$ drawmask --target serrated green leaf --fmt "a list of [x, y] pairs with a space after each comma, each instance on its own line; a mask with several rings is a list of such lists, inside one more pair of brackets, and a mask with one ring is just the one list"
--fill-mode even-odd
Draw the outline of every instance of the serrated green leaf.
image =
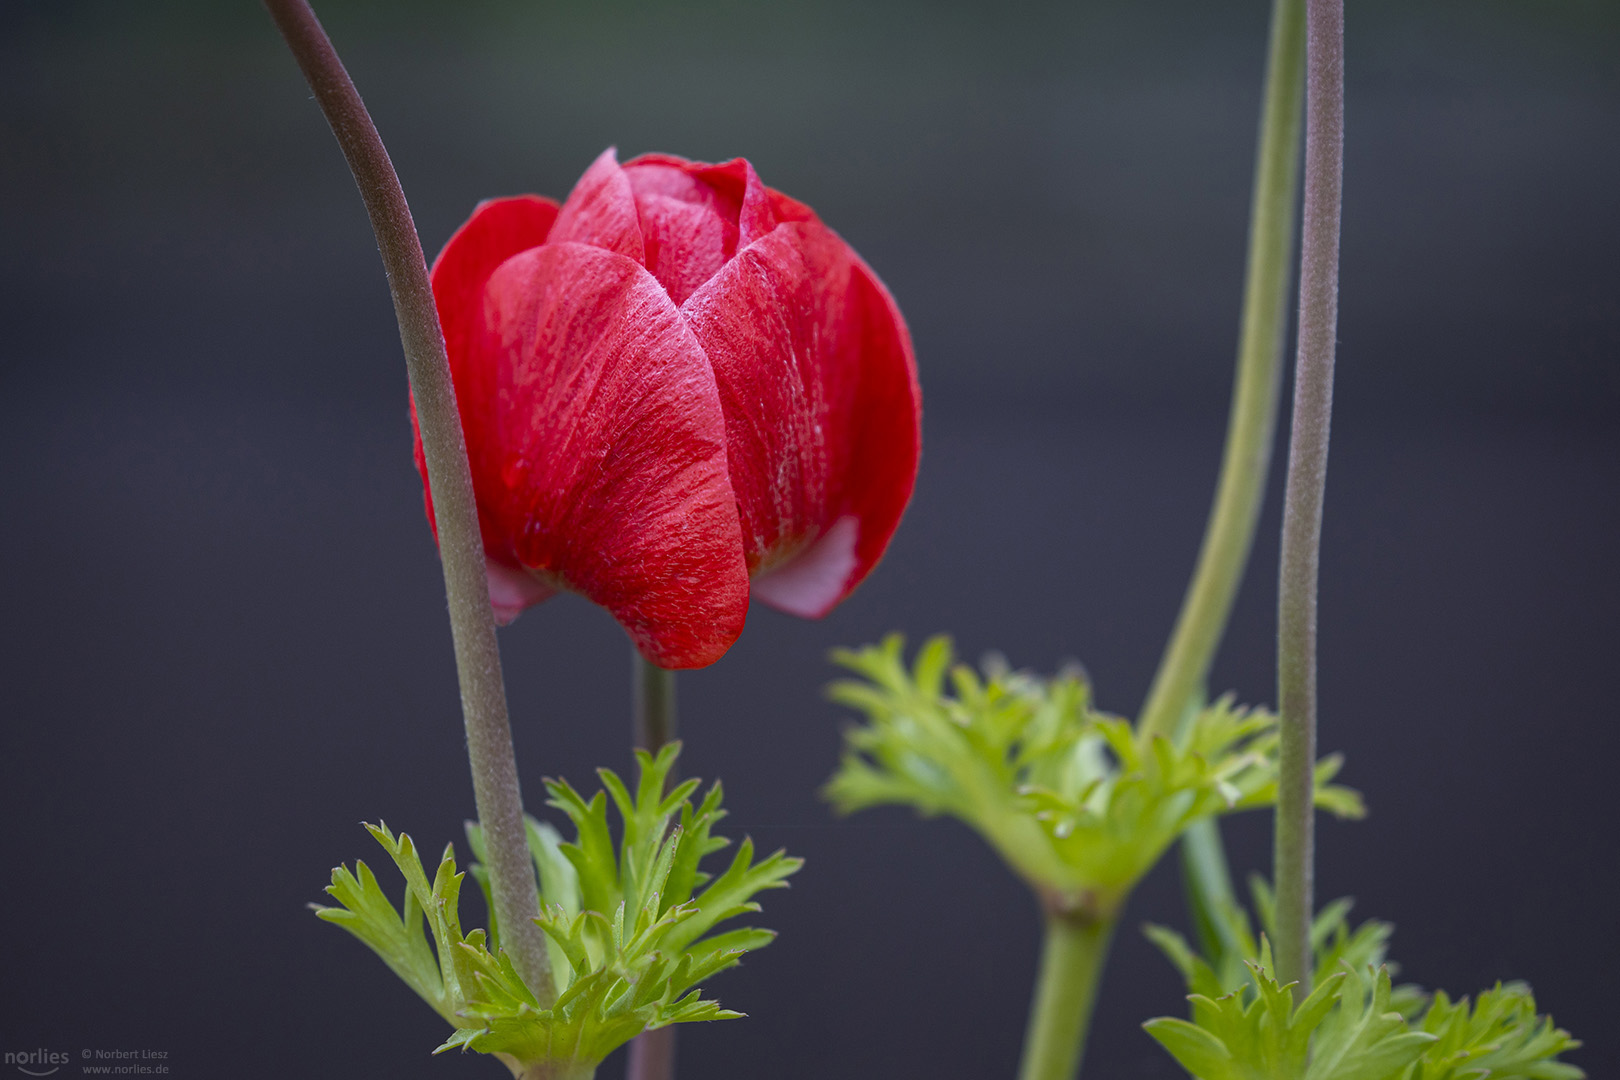
[[[637, 753], [640, 774], [634, 791], [606, 769], [601, 774], [605, 790], [587, 800], [564, 781], [547, 781], [552, 803], [575, 824], [575, 839], [566, 843], [550, 825], [529, 819], [528, 838], [545, 902], [539, 920], [552, 958], [553, 992], [547, 1009], [483, 929], [463, 931], [458, 910], [462, 875], [448, 845], [430, 882], [411, 838], [380, 825], [367, 828], [390, 855], [407, 883], [402, 913], [393, 908], [367, 865], [335, 868], [329, 892], [341, 906], [316, 910], [318, 915], [358, 936], [455, 1028], [435, 1052], [459, 1048], [584, 1072], [641, 1031], [681, 1023], [741, 1017], [702, 997], [696, 986], [775, 938], [770, 930], [746, 928], [710, 933], [719, 922], [760, 909], [753, 896], [779, 886], [803, 864], [779, 851], [755, 863], [752, 841], [744, 840], [723, 872], [713, 877], [699, 869], [700, 860], [730, 844], [711, 829], [724, 815], [717, 783], [694, 808], [697, 780], [664, 790], [679, 749], [672, 744], [655, 756]], [[609, 795], [621, 821], [621, 838], [615, 846], [607, 821]], [[482, 835], [470, 825], [469, 847], [481, 856]], [[482, 883], [487, 877], [476, 864], [468, 870]]]
[[[904, 663], [902, 638], [892, 634], [877, 646], [834, 653], [834, 661], [863, 678], [837, 681], [828, 690], [831, 699], [862, 714], [863, 723], [846, 731], [846, 754], [823, 792], [841, 814], [883, 804], [909, 805], [924, 815], [949, 814], [982, 834], [1016, 872], [1042, 892], [1084, 898], [1096, 916], [1109, 916], [1179, 834], [1192, 824], [1226, 812], [1269, 805], [1275, 802], [1278, 741], [1274, 714], [1238, 707], [1229, 696], [1193, 714], [1177, 738], [1139, 736], [1130, 723], [1091, 708], [1089, 686], [1071, 673], [1048, 680], [992, 662], [980, 673], [954, 663], [948, 638], [933, 638], [923, 646], [909, 671]], [[1319, 772], [1318, 804], [1335, 813], [1358, 814], [1361, 805], [1353, 792], [1328, 785], [1340, 762], [1327, 758]]]
[[[1177, 934], [1158, 926], [1146, 931], [1188, 982], [1193, 1021], [1160, 1018], [1145, 1026], [1198, 1080], [1577, 1080], [1582, 1071], [1555, 1058], [1580, 1044], [1535, 1011], [1534, 999], [1521, 984], [1500, 985], [1480, 995], [1475, 1007], [1438, 992], [1427, 1002], [1414, 988], [1392, 987], [1391, 968], [1382, 958], [1392, 928], [1372, 920], [1353, 931], [1348, 928], [1349, 901], [1336, 901], [1319, 912], [1311, 928], [1318, 972], [1314, 992], [1294, 1009], [1290, 993], [1274, 981], [1269, 947], [1263, 935], [1248, 962], [1248, 976], [1221, 975]], [[1252, 885], [1263, 926], [1272, 923], [1273, 896], [1262, 880]]]
[[1173, 1018], [1159, 1018], [1146, 1022], [1143, 1026], [1190, 1074], [1203, 1080], [1235, 1080], [1246, 1075], [1237, 1071], [1231, 1054], [1224, 1043], [1213, 1034], [1189, 1022]]

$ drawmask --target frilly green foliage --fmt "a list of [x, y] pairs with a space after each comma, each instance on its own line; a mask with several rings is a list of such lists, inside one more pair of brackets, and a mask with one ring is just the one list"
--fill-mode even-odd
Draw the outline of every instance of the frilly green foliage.
[[1585, 1075], [1578, 1067], [1554, 1060], [1560, 1054], [1581, 1045], [1565, 1031], [1555, 1027], [1550, 1017], [1538, 1016], [1533, 995], [1524, 983], [1499, 984], [1493, 989], [1479, 994], [1471, 1009], [1466, 997], [1454, 1003], [1442, 992], [1436, 992], [1428, 1010], [1416, 1026], [1438, 1038], [1406, 1080], [1578, 1080]]
[[[1392, 926], [1372, 920], [1351, 931], [1347, 921], [1350, 901], [1340, 899], [1323, 910], [1314, 921], [1315, 991], [1295, 1009], [1290, 987], [1277, 985], [1265, 936], [1255, 940], [1241, 911], [1241, 933], [1235, 936], [1248, 956], [1199, 957], [1178, 934], [1157, 926], [1147, 932], [1181, 973], [1188, 986], [1193, 1021], [1161, 1017], [1143, 1025], [1196, 1080], [1580, 1080], [1584, 1072], [1555, 1058], [1580, 1044], [1537, 1013], [1533, 995], [1523, 983], [1498, 984], [1471, 1004], [1466, 997], [1454, 1003], [1441, 991], [1428, 998], [1413, 987], [1393, 987], [1385, 955]], [[1261, 881], [1253, 882], [1262, 925], [1271, 925], [1271, 894]]]
[[1429, 1033], [1411, 1030], [1402, 1014], [1391, 1007], [1391, 987], [1387, 967], [1363, 975], [1345, 968], [1329, 976], [1296, 1008], [1290, 986], [1280, 986], [1273, 978], [1269, 948], [1263, 944], [1261, 960], [1251, 963], [1251, 985], [1216, 998], [1192, 993], [1193, 1022], [1166, 1017], [1150, 1021], [1144, 1026], [1191, 1075], [1201, 1080], [1400, 1080], [1435, 1038]]
[[[689, 779], [666, 795], [663, 788], [679, 749], [672, 743], [655, 758], [639, 751], [640, 780], [633, 794], [611, 770], [599, 770], [605, 789], [587, 800], [564, 781], [546, 781], [551, 803], [571, 818], [578, 836], [568, 844], [549, 826], [529, 819], [529, 840], [541, 881], [543, 913], [538, 922], [549, 940], [553, 985], [541, 996], [519, 978], [492, 932], [462, 932], [457, 909], [462, 881], [449, 845], [430, 883], [409, 836], [367, 825], [407, 879], [403, 911], [395, 910], [365, 862], [335, 869], [328, 891], [342, 906], [317, 908], [317, 915], [356, 934], [455, 1029], [436, 1052], [458, 1047], [497, 1055], [518, 1073], [532, 1062], [561, 1063], [585, 1075], [610, 1052], [643, 1031], [678, 1023], [739, 1017], [702, 996], [696, 985], [773, 940], [774, 932], [750, 927], [710, 934], [720, 922], [761, 909], [751, 898], [758, 892], [781, 886], [803, 863], [778, 852], [756, 863], [751, 841], [745, 839], [727, 868], [717, 878], [699, 869], [700, 860], [730, 844], [711, 830], [723, 815], [720, 784], [713, 785], [695, 808], [691, 800], [700, 783]], [[622, 821], [621, 843], [616, 848], [606, 822], [609, 795]], [[481, 852], [481, 835], [468, 827], [475, 854]], [[483, 867], [473, 866], [474, 876], [484, 883]]]
[[[1254, 991], [1253, 965], [1259, 961], [1264, 936], [1257, 936], [1246, 910], [1230, 901], [1211, 914], [1221, 922], [1215, 939], [1225, 947], [1213, 955], [1200, 955], [1176, 932], [1163, 926], [1147, 925], [1143, 931], [1179, 971], [1190, 992], [1215, 999], [1235, 990]], [[1354, 901], [1343, 897], [1326, 905], [1314, 918], [1310, 935], [1314, 961], [1313, 985], [1318, 985], [1341, 970], [1362, 971], [1386, 966], [1391, 976], [1398, 974], [1399, 966], [1388, 960], [1388, 942], [1394, 931], [1393, 924], [1371, 919], [1352, 929], [1347, 919]], [[1263, 935], [1275, 933], [1274, 896], [1268, 882], [1255, 875], [1249, 883]], [[1416, 1015], [1426, 998], [1415, 986], [1397, 986], [1392, 989], [1391, 1006], [1405, 1016]]]
[[[831, 698], [864, 714], [867, 722], [846, 732], [847, 753], [825, 792], [841, 813], [882, 804], [906, 804], [925, 814], [952, 814], [982, 834], [1013, 868], [1039, 890], [1100, 915], [1109, 915], [1186, 826], [1205, 817], [1275, 803], [1277, 781], [1277, 720], [1264, 710], [1244, 710], [1225, 698], [1198, 712], [1177, 739], [1140, 736], [1127, 721], [1093, 710], [1088, 683], [1076, 672], [1047, 679], [989, 664], [982, 675], [954, 661], [950, 640], [939, 636], [925, 643], [908, 671], [900, 635], [890, 635], [881, 645], [834, 653], [834, 660], [862, 677], [833, 684]], [[1317, 767], [1317, 803], [1340, 816], [1361, 816], [1362, 806], [1354, 791], [1329, 784], [1341, 761], [1329, 757]]]

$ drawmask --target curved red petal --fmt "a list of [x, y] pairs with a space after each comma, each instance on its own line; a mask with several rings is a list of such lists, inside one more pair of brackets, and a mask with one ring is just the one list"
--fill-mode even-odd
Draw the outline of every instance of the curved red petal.
[[777, 225], [768, 191], [744, 158], [718, 165], [691, 162], [668, 155], [645, 155], [623, 166], [635, 196], [645, 248], [644, 264], [665, 287], [675, 304], [680, 305], [700, 286], [710, 279], [737, 251], [772, 230]]
[[726, 206], [724, 200], [711, 188], [689, 175], [685, 170], [664, 164], [631, 165], [624, 169], [635, 195], [645, 252], [644, 264], [678, 305], [719, 270], [736, 251], [738, 237], [735, 208]]
[[687, 168], [691, 175], [727, 200], [727, 204], [735, 207], [734, 215], [738, 234], [738, 247], [745, 247], [771, 232], [778, 223], [772, 191], [763, 185], [749, 162], [742, 157], [718, 164], [690, 163]]
[[767, 189], [767, 195], [773, 215], [779, 223], [802, 221], [819, 221], [813, 210], [806, 205], [773, 189]]
[[799, 616], [820, 617], [850, 593], [879, 560], [911, 496], [920, 450], [920, 399], [910, 338], [897, 307], [871, 271], [837, 235], [813, 219], [785, 223], [737, 254], [723, 270], [690, 297], [682, 309], [712, 364], [726, 417], [729, 466], [756, 596]]
[[711, 367], [695, 337], [658, 282], [637, 263], [599, 247], [554, 241], [505, 262], [487, 284], [486, 331], [479, 347], [502, 360], [493, 408], [501, 469], [496, 477], [480, 477], [479, 499], [497, 498], [520, 525], [507, 538], [509, 557], [544, 581], [577, 591], [611, 611], [651, 661], [668, 668], [701, 667], [719, 658], [740, 633], [747, 613], [748, 583], [735, 502], [727, 470], [724, 421]]
[[520, 251], [545, 243], [560, 210], [556, 202], [533, 194], [485, 201], [479, 204], [467, 222], [457, 229], [433, 263], [430, 278], [448, 351], [464, 352], [467, 334], [481, 323], [482, 295], [487, 280], [501, 262]]
[[[669, 154], [650, 153], [639, 156], [624, 166], [640, 196], [643, 188], [678, 195], [691, 201], [713, 198], [725, 207], [739, 234], [738, 246], [745, 246], [770, 232], [782, 220], [810, 220], [816, 217], [808, 207], [763, 185], [749, 162], [744, 157], [717, 164], [697, 162]], [[692, 184], [702, 184], [711, 194], [693, 196]], [[648, 180], [636, 180], [635, 173], [643, 168], [649, 170]], [[681, 174], [679, 179], [669, 174]]]
[[561, 208], [549, 238], [552, 243], [575, 242], [588, 244], [621, 254], [641, 264], [645, 264], [644, 245], [635, 199], [627, 176], [617, 161], [615, 150], [610, 147], [598, 157], [579, 180]]
[[[855, 544], [855, 567], [845, 593], [859, 583], [883, 556], [913, 494], [921, 450], [921, 393], [910, 333], [892, 295], [865, 262], [854, 255], [844, 349], [857, 351], [861, 357], [858, 385], [848, 420], [855, 440], [842, 482], [844, 502], [841, 513], [851, 514], [861, 525]], [[829, 603], [817, 615], [831, 609]]]
[[[559, 211], [556, 202], [532, 194], [480, 202], [471, 217], [451, 237], [434, 262], [430, 278], [451, 367], [465, 435], [475, 476], [488, 471], [488, 463], [479, 461], [480, 451], [490, 443], [483, 431], [487, 410], [482, 404], [491, 398], [492, 366], [474, 362], [472, 339], [483, 328], [483, 289], [494, 270], [512, 254], [544, 243]], [[411, 407], [415, 461], [423, 483], [425, 510], [436, 537], [436, 524], [413, 400]], [[500, 522], [491, 520], [490, 508], [480, 505], [481, 528], [488, 548], [492, 537], [502, 534]], [[495, 566], [490, 569], [492, 595], [498, 609], [511, 608], [513, 593], [497, 586]], [[545, 597], [531, 593], [527, 606]]]

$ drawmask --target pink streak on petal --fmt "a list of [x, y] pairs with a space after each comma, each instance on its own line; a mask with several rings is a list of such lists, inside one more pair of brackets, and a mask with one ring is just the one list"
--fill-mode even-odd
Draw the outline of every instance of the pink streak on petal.
[[859, 521], [853, 517], [842, 517], [807, 549], [786, 563], [756, 578], [753, 584], [754, 595], [775, 608], [803, 618], [822, 618], [844, 597], [857, 566], [856, 548], [859, 534]]
[[682, 310], [712, 364], [726, 418], [728, 462], [751, 572], [759, 576], [774, 569], [777, 561], [826, 535], [837, 520], [857, 520], [853, 570], [842, 580], [845, 596], [866, 576], [881, 557], [911, 496], [918, 462], [920, 403], [910, 339], [892, 299], [849, 246], [818, 221], [787, 221], [741, 251], [684, 303]]
[[497, 624], [503, 626], [510, 624], [523, 610], [555, 595], [556, 590], [529, 572], [508, 567], [490, 558], [486, 563], [486, 567], [490, 596]]

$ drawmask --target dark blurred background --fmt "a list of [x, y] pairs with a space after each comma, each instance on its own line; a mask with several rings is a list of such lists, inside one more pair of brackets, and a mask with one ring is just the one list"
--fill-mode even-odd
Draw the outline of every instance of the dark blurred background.
[[[412, 467], [403, 364], [374, 242], [337, 148], [263, 11], [253, 2], [5, 2], [0, 11], [0, 807], [6, 868], [0, 888], [0, 1049], [158, 1049], [175, 1077], [504, 1076], [494, 1061], [429, 1054], [439, 1022], [358, 943], [308, 915], [335, 862], [380, 856], [357, 822], [385, 818], [431, 848], [459, 835], [471, 804], [438, 567]], [[1133, 4], [765, 2], [346, 3], [319, 5], [393, 154], [431, 253], [482, 197], [532, 190], [560, 197], [602, 148], [752, 159], [766, 182], [811, 203], [885, 277], [912, 323], [925, 390], [925, 454], [915, 500], [885, 563], [856, 596], [820, 624], [758, 610], [726, 659], [679, 682], [689, 773], [725, 778], [733, 834], [809, 857], [792, 890], [764, 897], [780, 941], [710, 987], [750, 1019], [681, 1031], [684, 1077], [1011, 1076], [1038, 945], [1038, 917], [1023, 888], [963, 826], [884, 811], [836, 822], [815, 793], [836, 762], [844, 717], [821, 698], [830, 646], [949, 630], [969, 658], [993, 648], [1040, 670], [1081, 658], [1111, 711], [1136, 710], [1179, 602], [1208, 506], [1227, 407], [1267, 9], [1265, 1]], [[1319, 892], [1399, 924], [1394, 950], [1410, 980], [1462, 993], [1518, 977], [1588, 1046], [1572, 1058], [1598, 1078], [1620, 1069], [1609, 1012], [1620, 954], [1613, 807], [1620, 503], [1620, 9], [1605, 1], [1351, 3], [1340, 376], [1322, 565], [1322, 738], [1373, 809], [1367, 822], [1322, 827]], [[521, 766], [535, 805], [541, 777], [627, 766], [628, 644], [606, 614], [568, 597], [531, 611], [502, 635]], [[1087, 1066], [1099, 1078], [1180, 1075], [1137, 1024], [1182, 1009], [1178, 980], [1134, 930], [1143, 919], [1183, 923], [1174, 866], [1161, 866], [1138, 893], [1111, 960]], [[1277, 485], [1214, 685], [1271, 701]], [[1226, 829], [1240, 872], [1267, 864], [1270, 825], [1256, 814]]]

